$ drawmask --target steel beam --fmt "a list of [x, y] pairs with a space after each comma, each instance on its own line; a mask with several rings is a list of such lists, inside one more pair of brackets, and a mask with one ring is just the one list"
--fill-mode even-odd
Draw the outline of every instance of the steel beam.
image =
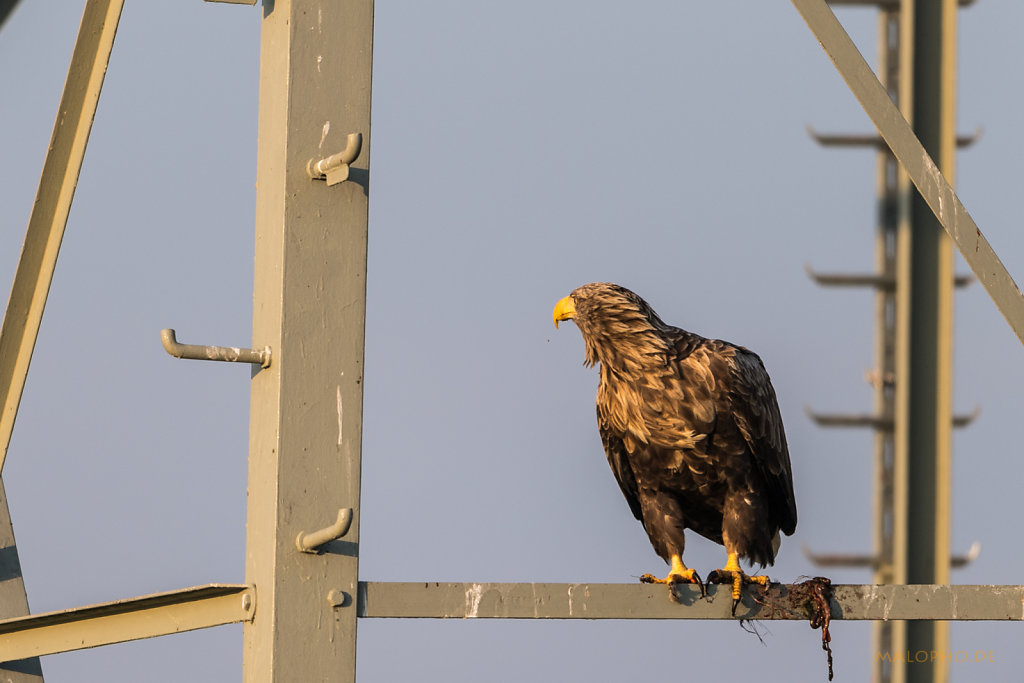
[[[1, 476], [0, 479], [0, 619], [20, 617], [29, 613], [29, 608], [19, 559], [9, 512], [8, 501]], [[41, 683], [43, 679], [40, 662], [37, 656], [26, 659], [0, 663], [0, 679], [7, 683]]]
[[[804, 556], [817, 566], [822, 567], [868, 567], [877, 571], [886, 563], [892, 560], [886, 560], [877, 554], [864, 554], [814, 553], [805, 545], [803, 548]], [[974, 562], [980, 554], [981, 547], [980, 542], [975, 541], [971, 546], [966, 554], [960, 555], [955, 555], [950, 558], [950, 565], [952, 569], [962, 568]]]
[[[707, 599], [701, 599], [697, 588], [688, 584], [676, 586], [678, 602], [672, 600], [665, 585], [640, 584], [530, 583], [359, 582], [357, 609], [360, 618], [637, 619], [719, 619], [808, 620], [808, 605], [798, 585], [775, 584], [763, 595], [758, 588], [747, 588], [733, 618], [729, 586], [709, 585]], [[1024, 586], [912, 585], [837, 585], [832, 587], [831, 618], [846, 620], [919, 620], [1024, 621]]]
[[931, 157], [921, 144], [911, 128], [824, 0], [791, 0], [796, 7], [915, 185], [931, 210], [935, 214], [1018, 338], [1024, 344], [1024, 296]]
[[[894, 274], [884, 274], [873, 273], [867, 274], [845, 273], [823, 273], [817, 272], [805, 265], [805, 270], [808, 275], [816, 284], [827, 287], [859, 287], [872, 288], [886, 292], [894, 292], [896, 288], [896, 279]], [[954, 288], [961, 288], [969, 286], [975, 279], [969, 275], [955, 275], [953, 282]], [[882, 156], [891, 156], [887, 147]], [[880, 194], [884, 205], [886, 194]]]
[[[792, 0], [902, 166], [907, 176], [899, 175], [896, 210], [901, 219], [897, 238], [896, 357], [892, 488], [895, 502], [892, 513], [893, 549], [890, 581], [941, 584], [949, 581], [950, 431], [952, 356], [952, 250], [939, 225], [947, 231], [1020, 340], [1024, 342], [1024, 298], [952, 190], [956, 142], [955, 127], [956, 1], [926, 2], [904, 0], [900, 3], [898, 93], [881, 85], [823, 0]], [[894, 649], [944, 650], [949, 642], [947, 625], [910, 621], [904, 629], [893, 629], [890, 640]], [[893, 666], [892, 681], [946, 681], [949, 662], [934, 661], [913, 667]], [[892, 99], [899, 101], [903, 114], [898, 111]], [[919, 191], [911, 191], [907, 177]]]
[[0, 661], [9, 661], [176, 633], [251, 620], [256, 609], [254, 588], [246, 585], [213, 584], [43, 614], [26, 616], [0, 621]]
[[[899, 240], [909, 248], [902, 256], [897, 280], [901, 289], [898, 324], [906, 327], [898, 365], [905, 367], [896, 385], [897, 402], [905, 412], [897, 421], [896, 448], [907, 456], [906, 583], [947, 584], [950, 576], [951, 434], [948, 416], [952, 409], [952, 372], [953, 292], [950, 281], [954, 267], [952, 245], [920, 193], [909, 192], [909, 220], [900, 230], [907, 233]], [[901, 17], [901, 63], [907, 76], [900, 85], [903, 110], [921, 144], [935, 159], [951, 189], [955, 173], [955, 81], [957, 8], [955, 0], [905, 0]], [[948, 624], [910, 620], [906, 626], [906, 647], [910, 650], [944, 651], [948, 649]], [[949, 678], [948, 662], [937, 660], [906, 668], [907, 683], [943, 683]]]
[[0, 471], [5, 460], [63, 235], [82, 164], [124, 0], [87, 0], [35, 200], [0, 333]]
[[[251, 403], [246, 576], [260, 591], [260, 611], [244, 630], [243, 680], [249, 683], [279, 681], [353, 681], [355, 674], [356, 614], [353, 606], [357, 589], [368, 190], [373, 0], [277, 0], [264, 4], [261, 41], [253, 333], [253, 348], [273, 348], [273, 364], [253, 373]], [[310, 177], [309, 164], [350, 149], [351, 134], [361, 134], [360, 155], [350, 160], [347, 178], [334, 184]], [[352, 509], [351, 524], [338, 526], [344, 537], [304, 553], [297, 546], [297, 539], [333, 523], [341, 510]]]
[[[806, 415], [821, 427], [858, 428], [862, 427], [871, 428], [879, 432], [893, 432], [895, 425], [894, 418], [876, 415], [817, 413], [809, 409], [805, 409]], [[954, 415], [949, 425], [954, 428], [963, 428], [970, 425], [980, 414], [980, 410], [976, 408], [971, 414]]]
[[[65, 228], [123, 5], [123, 0], [87, 0], [57, 115], [0, 332], [0, 471], [5, 461]], [[11, 617], [28, 614], [28, 605], [6, 496], [0, 482], [0, 533], [2, 544], [4, 577], [0, 587], [0, 616]], [[0, 667], [5, 679], [14, 682], [42, 681], [42, 675], [38, 659], [34, 657], [26, 661], [12, 662]], [[16, 3], [0, 4], [0, 25]]]
[[[807, 126], [807, 132], [818, 144], [828, 147], [879, 147], [889, 149], [882, 136], [869, 134], [830, 134], [818, 133], [812, 126]], [[958, 135], [956, 139], [956, 147], [963, 148], [971, 146], [980, 139], [982, 130], [980, 128], [972, 134]]]

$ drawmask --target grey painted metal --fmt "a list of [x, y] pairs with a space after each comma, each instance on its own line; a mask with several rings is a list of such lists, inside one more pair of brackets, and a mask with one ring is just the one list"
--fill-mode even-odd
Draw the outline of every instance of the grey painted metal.
[[840, 427], [844, 428], [861, 427], [891, 431], [895, 425], [890, 417], [872, 415], [856, 414], [839, 414], [817, 413], [805, 407], [806, 414], [818, 425], [825, 427]]
[[261, 350], [245, 348], [182, 344], [177, 342], [175, 329], [162, 329], [161, 334], [161, 343], [168, 354], [177, 358], [214, 361], [251, 363], [266, 368], [271, 364], [271, 349], [268, 345]]
[[[253, 374], [251, 400], [246, 576], [259, 589], [260, 607], [254, 620], [244, 627], [243, 679], [248, 683], [279, 681], [353, 681], [355, 674], [356, 615], [354, 604], [358, 576], [360, 467], [365, 296], [373, 0], [277, 0], [264, 5], [261, 44], [253, 333], [254, 347], [273, 346], [274, 365]], [[362, 134], [362, 151], [346, 182], [331, 186], [309, 178], [307, 162], [344, 148], [352, 132]], [[354, 511], [346, 538], [328, 543], [316, 554], [301, 553], [295, 546], [298, 533], [318, 528], [344, 507]]]
[[[895, 275], [838, 273], [821, 273], [815, 271], [808, 266], [804, 266], [808, 276], [817, 284], [822, 286], [843, 287], [869, 287], [894, 292], [896, 287]], [[959, 288], [967, 287], [975, 281], [971, 275], [956, 275], [954, 279], [954, 287]], [[888, 148], [884, 153], [888, 154]]]
[[[8, 507], [8, 501], [1, 476], [0, 478], [0, 620], [23, 616], [30, 612]], [[37, 656], [26, 659], [0, 663], [0, 680], [11, 683], [40, 683], [43, 679], [40, 662]]]
[[[806, 407], [805, 411], [809, 418], [821, 427], [861, 428], [861, 427], [874, 429], [878, 431], [892, 431], [895, 426], [894, 418], [883, 415], [817, 413]], [[970, 414], [954, 415], [950, 425], [955, 428], [963, 428], [971, 424], [980, 415], [980, 409], [976, 407]]]
[[[817, 133], [809, 124], [806, 128], [809, 135], [820, 145], [834, 147], [882, 147], [888, 149], [888, 146], [882, 136], [869, 134], [829, 134]], [[979, 127], [973, 134], [958, 135], [956, 139], [957, 148], [965, 148], [971, 146], [979, 140], [982, 134], [982, 128]]]
[[35, 199], [0, 334], [0, 471], [5, 460], [54, 271], [59, 250], [79, 175], [124, 0], [87, 0]]
[[[668, 586], [647, 584], [521, 583], [360, 582], [357, 604], [359, 617], [370, 618], [632, 619], [722, 619], [807, 620], [807, 602], [797, 597], [799, 590], [792, 585], [773, 584], [765, 595], [755, 587], [747, 588], [733, 618], [729, 586], [708, 585], [708, 599], [701, 599], [697, 588], [688, 584], [676, 586], [679, 603], [670, 599]], [[855, 620], [918, 620], [1024, 621], [1024, 586], [912, 585], [835, 585], [830, 607], [832, 619]]]
[[349, 532], [353, 516], [353, 510], [349, 508], [339, 509], [337, 518], [334, 524], [311, 533], [299, 533], [296, 540], [296, 547], [300, 552], [315, 553], [326, 544], [344, 537]]
[[[873, 584], [896, 584], [895, 550], [896, 546], [896, 453], [894, 432], [878, 430], [874, 436], [873, 548], [877, 561], [873, 573]], [[875, 270], [895, 283], [899, 257], [899, 229], [905, 219], [906, 203], [900, 199], [910, 186], [888, 146], [878, 149], [876, 163], [877, 219], [875, 249]], [[876, 325], [875, 359], [877, 376], [889, 380], [874, 382], [874, 413], [896, 420], [896, 350], [899, 342], [896, 286], [891, 290], [877, 290], [875, 296]], [[878, 75], [890, 97], [897, 105], [900, 101], [900, 11], [897, 7], [881, 10], [878, 19]], [[873, 652], [896, 652], [905, 650], [905, 622], [880, 621], [872, 624]], [[873, 674], [874, 683], [903, 682], [905, 665], [876, 657]]]
[[[886, 560], [878, 554], [870, 554], [813, 553], [805, 544], [802, 549], [805, 556], [817, 566], [822, 567], [867, 567], [878, 571], [883, 565]], [[950, 559], [950, 566], [955, 569], [964, 567], [975, 561], [980, 554], [981, 548], [980, 542], [974, 541], [966, 554], [960, 555], [953, 555]]]
[[[898, 324], [906, 328], [904, 345], [897, 363], [905, 367], [896, 388], [903, 419], [897, 420], [896, 449], [907, 456], [906, 583], [944, 584], [949, 582], [951, 535], [951, 427], [947, 418], [952, 409], [952, 368], [953, 294], [950, 282], [954, 266], [952, 245], [923, 198], [923, 192], [909, 194], [910, 216], [902, 242], [909, 246], [901, 257], [898, 279], [901, 305]], [[911, 74], [902, 84], [901, 101], [910, 104], [903, 109], [919, 141], [934, 159], [952, 187], [955, 171], [955, 87], [957, 6], [955, 0], [905, 0], [901, 17], [901, 59], [904, 74]], [[906, 624], [906, 645], [909, 650], [947, 651], [949, 644], [948, 624], [913, 621]], [[906, 668], [907, 683], [943, 683], [949, 678], [948, 662], [937, 660]]]
[[256, 594], [253, 587], [245, 585], [212, 584], [49, 613], [26, 616], [0, 621], [0, 661], [9, 661], [176, 633], [251, 620], [256, 610]]
[[[5, 461], [64, 232], [123, 4], [123, 0], [89, 0], [86, 4], [54, 126], [0, 333], [0, 471]], [[13, 617], [28, 614], [28, 605], [6, 496], [0, 483], [0, 538], [3, 555], [3, 580], [0, 584], [0, 616]], [[42, 681], [39, 660], [34, 657], [26, 661], [12, 662], [0, 667], [5, 679], [19, 682]], [[1, 25], [16, 3], [4, 3], [0, 8]]]
[[823, 286], [848, 287], [870, 287], [883, 290], [895, 291], [895, 277], [876, 274], [819, 273], [805, 265], [805, 270], [810, 278], [817, 284]]
[[855, 46], [824, 0], [791, 0], [803, 17], [908, 174], [959, 250], [1019, 339], [1024, 343], [1024, 296], [946, 180]]
[[[915, 135], [915, 131], [951, 180], [958, 141], [955, 132], [956, 0], [923, 3], [907, 0], [885, 6], [880, 22], [880, 80], [874, 76], [824, 2], [793, 1], [905, 169], [901, 174], [883, 151], [879, 160], [880, 195], [878, 264], [880, 274], [894, 276], [897, 292], [878, 289], [879, 338], [877, 349], [881, 374], [894, 376], [892, 384], [876, 383], [876, 415], [892, 418], [893, 429], [876, 433], [876, 581], [947, 583], [949, 578], [950, 432], [952, 357], [952, 253], [947, 240], [924, 207], [932, 210], [977, 274], [987, 267], [997, 275], [984, 285], [1022, 342], [1020, 292], [970, 219], [962, 234], [958, 212], [967, 213]], [[943, 649], [948, 643], [948, 629], [942, 624], [911, 622], [905, 625], [875, 624], [875, 650], [903, 651], [904, 647]], [[946, 661], [912, 667], [878, 661], [875, 681], [945, 680], [949, 672]], [[821, 140], [845, 145], [867, 141], [838, 136]], [[952, 426], [963, 426], [974, 418], [960, 416]], [[893, 102], [899, 103], [907, 120], [902, 119]], [[921, 195], [911, 191], [908, 174]], [[914, 121], [914, 133], [906, 122]]]

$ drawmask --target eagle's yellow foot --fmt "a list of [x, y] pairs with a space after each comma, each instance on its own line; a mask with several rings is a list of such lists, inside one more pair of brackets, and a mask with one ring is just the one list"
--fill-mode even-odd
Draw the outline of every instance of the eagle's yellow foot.
[[641, 576], [640, 581], [644, 583], [659, 583], [672, 585], [678, 583], [689, 583], [696, 584], [700, 591], [702, 598], [706, 594], [704, 584], [700, 577], [694, 569], [688, 568], [682, 563], [681, 557], [674, 554], [671, 558], [671, 568], [668, 575], [664, 579], [660, 579], [648, 573]]
[[766, 576], [750, 576], [744, 573], [738, 563], [738, 553], [729, 553], [728, 560], [724, 568], [712, 571], [708, 578], [708, 583], [725, 584], [731, 584], [732, 607], [731, 612], [733, 617], [741, 598], [742, 586], [745, 583], [754, 583], [766, 588], [770, 585], [770, 579]]

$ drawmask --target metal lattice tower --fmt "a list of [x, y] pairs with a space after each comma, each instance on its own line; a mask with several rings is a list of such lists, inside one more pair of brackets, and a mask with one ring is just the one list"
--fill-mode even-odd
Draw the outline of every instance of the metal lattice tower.
[[[262, 32], [253, 336], [251, 349], [179, 344], [172, 330], [163, 331], [164, 348], [177, 357], [252, 363], [249, 487], [245, 583], [206, 585], [45, 614], [29, 614], [19, 570], [0, 589], [0, 658], [11, 681], [41, 681], [37, 656], [232, 623], [244, 623], [244, 681], [354, 681], [357, 625], [362, 618], [749, 619], [806, 620], [813, 606], [800, 586], [773, 585], [763, 596], [747, 595], [733, 617], [729, 600], [700, 601], [696, 587], [678, 586], [679, 604], [666, 600], [663, 587], [638, 584], [393, 583], [358, 580], [363, 358], [373, 0], [264, 0]], [[81, 28], [0, 339], [0, 434], [6, 451], [123, 0], [88, 0]], [[898, 191], [906, 199], [912, 181], [1020, 339], [1024, 340], [1024, 298], [949, 185], [823, 0], [792, 0], [905, 170]], [[939, 572], [925, 585], [835, 586], [824, 607], [834, 620], [1024, 620], [1024, 586], [949, 586]], [[893, 582], [904, 583], [914, 574], [898, 551], [901, 507], [893, 511]], [[900, 450], [912, 442], [894, 417], [894, 489], [900, 491]], [[0, 540], [18, 565], [8, 516], [0, 520]], [[909, 296], [897, 257], [895, 298]], [[899, 329], [893, 355], [905, 352], [908, 340]], [[906, 402], [897, 379], [894, 411]], [[944, 169], [950, 147], [936, 153]], [[894, 163], [886, 161], [884, 177], [894, 176]], [[938, 543], [932, 555], [948, 560]], [[951, 287], [952, 271], [938, 276]], [[7, 514], [6, 498], [0, 501], [0, 516]]]
[[[952, 417], [952, 288], [969, 284], [969, 278], [953, 276], [952, 245], [882, 139], [871, 136], [814, 136], [822, 145], [877, 145], [877, 191], [876, 274], [865, 276], [812, 275], [819, 284], [868, 286], [876, 289], [876, 367], [867, 377], [874, 388], [874, 412], [871, 416], [811, 415], [823, 426], [868, 426], [875, 430], [874, 550], [870, 556], [811, 555], [813, 560], [825, 566], [871, 566], [875, 583], [946, 583], [951, 567], [963, 566], [978, 554], [976, 545], [967, 556], [950, 557], [950, 501], [951, 427], [967, 426], [977, 414]], [[956, 148], [971, 144], [977, 137], [955, 136], [956, 0], [933, 3], [879, 0], [830, 0], [832, 4], [878, 6], [878, 77], [890, 99], [900, 108], [949, 180], [953, 178]], [[873, 638], [874, 652], [945, 651], [948, 645], [948, 624], [875, 622]], [[948, 679], [948, 662], [910, 666], [877, 658], [874, 679], [881, 683], [909, 680], [942, 681]]]

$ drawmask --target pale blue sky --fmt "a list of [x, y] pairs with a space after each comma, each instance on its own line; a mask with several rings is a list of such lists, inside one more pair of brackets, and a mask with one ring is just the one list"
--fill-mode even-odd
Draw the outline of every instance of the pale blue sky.
[[[871, 125], [790, 3], [640, 1], [378, 2], [376, 12], [360, 576], [368, 580], [623, 582], [663, 567], [623, 500], [604, 460], [592, 410], [597, 374], [582, 366], [583, 345], [574, 326], [551, 327], [553, 303], [584, 281], [613, 280], [638, 291], [670, 323], [749, 346], [762, 355], [778, 391], [792, 452], [800, 519], [770, 576], [787, 582], [818, 573], [799, 550], [859, 552], [870, 549], [871, 441], [868, 432], [826, 431], [811, 425], [802, 408], [862, 412], [872, 404], [862, 373], [872, 365], [873, 305], [867, 292], [817, 289], [802, 272], [806, 262], [821, 270], [865, 271], [873, 264], [874, 154], [820, 149], [803, 132], [808, 122], [821, 131], [868, 132]], [[159, 346], [159, 329], [173, 326], [185, 342], [238, 345], [250, 340], [259, 9], [189, 0], [171, 3], [127, 1], [4, 476], [31, 606], [44, 611], [211, 582], [243, 581], [249, 373], [246, 368], [171, 360]], [[801, 623], [767, 623], [765, 645], [727, 622], [464, 622], [363, 620], [359, 627], [359, 680], [500, 681], [747, 680], [752, 669], [773, 680], [825, 680], [818, 634]], [[1018, 505], [1024, 465], [1018, 455], [1024, 351], [979, 285], [957, 294], [956, 409], [983, 408], [978, 422], [955, 436], [954, 547], [984, 546], [977, 563], [953, 575], [957, 583], [1021, 583]], [[1017, 206], [1024, 169], [1021, 84], [1023, 3], [984, 0], [961, 13], [960, 125], [963, 132], [985, 126], [982, 141], [959, 157], [959, 195], [1012, 274], [1024, 278], [1024, 240]], [[0, 288], [10, 286], [84, 2], [24, 0], [0, 33]], [[224, 628], [44, 658], [47, 681], [236, 681], [241, 679], [241, 627]], [[954, 624], [953, 648], [994, 651], [994, 664], [954, 664], [953, 680], [1018, 680], [1020, 624]], [[867, 623], [833, 624], [837, 682], [866, 680], [871, 662]], [[837, 14], [874, 63], [875, 13], [848, 7]], [[685, 559], [704, 573], [724, 560], [720, 547], [692, 537]], [[866, 583], [867, 571], [830, 571], [834, 582]]]

